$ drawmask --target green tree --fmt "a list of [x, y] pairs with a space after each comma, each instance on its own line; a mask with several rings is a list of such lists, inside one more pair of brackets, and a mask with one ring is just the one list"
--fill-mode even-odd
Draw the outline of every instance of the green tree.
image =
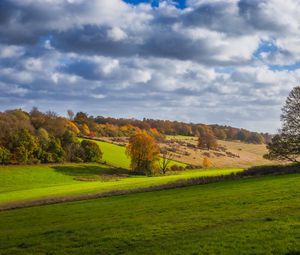
[[100, 148], [97, 143], [96, 143], [92, 141], [87, 140], [83, 140], [81, 143], [81, 147], [83, 148], [84, 154], [84, 161], [87, 162], [100, 162], [102, 158], [103, 153], [102, 152]]
[[294, 162], [299, 162], [300, 150], [300, 86], [293, 88], [286, 100], [285, 104], [282, 109], [282, 113], [281, 117], [282, 123], [282, 129], [272, 140], [267, 146], [269, 152], [265, 157], [269, 159], [288, 160]]
[[0, 147], [0, 164], [5, 164], [9, 163], [11, 156], [11, 155], [10, 151], [5, 148], [1, 146]]
[[38, 142], [35, 136], [33, 136], [27, 129], [23, 129], [18, 132], [17, 132], [11, 137], [11, 141], [10, 148], [13, 154], [14, 159], [19, 163], [32, 163], [36, 158], [37, 160], [37, 153], [39, 146]]
[[67, 145], [78, 142], [78, 139], [76, 135], [71, 131], [67, 130], [63, 135], [61, 139], [61, 142], [64, 149]]
[[65, 161], [64, 160], [65, 153], [61, 145], [61, 141], [57, 138], [53, 137], [50, 140], [49, 145], [47, 151], [49, 153], [51, 153], [51, 157], [49, 154], [49, 158], [51, 158], [53, 162], [57, 163]]

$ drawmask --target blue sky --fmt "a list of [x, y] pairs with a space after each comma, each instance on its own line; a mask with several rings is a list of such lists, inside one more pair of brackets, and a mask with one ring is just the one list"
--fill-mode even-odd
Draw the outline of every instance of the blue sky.
[[0, 5], [0, 103], [1, 109], [22, 108], [29, 111], [34, 105], [45, 111], [51, 110], [65, 116], [67, 109], [105, 116], [167, 119], [203, 123], [213, 123], [236, 126], [258, 131], [275, 132], [280, 126], [280, 110], [290, 90], [300, 82], [300, 2], [296, 0], [206, 0], [167, 1], [149, 0], [48, 0], [1, 0]]

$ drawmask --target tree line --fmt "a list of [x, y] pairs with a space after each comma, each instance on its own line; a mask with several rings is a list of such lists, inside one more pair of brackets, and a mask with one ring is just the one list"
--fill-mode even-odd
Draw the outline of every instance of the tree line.
[[270, 142], [272, 136], [267, 133], [252, 132], [245, 129], [241, 129], [228, 126], [187, 123], [175, 121], [165, 120], [146, 119], [140, 120], [135, 119], [117, 118], [99, 116], [97, 117], [90, 116], [83, 112], [79, 112], [76, 114], [71, 114], [70, 118], [73, 118], [76, 123], [80, 125], [84, 123], [88, 125], [90, 129], [90, 132], [96, 136], [106, 136], [110, 137], [125, 136], [132, 136], [136, 131], [146, 130], [154, 132], [164, 135], [179, 135], [201, 137], [205, 137], [208, 133], [213, 135], [217, 139], [230, 141], [237, 140], [248, 143], [261, 144]]
[[19, 109], [0, 112], [0, 164], [22, 164], [45, 163], [78, 162], [96, 162], [100, 161], [102, 157], [102, 153], [99, 147], [95, 142], [84, 140], [80, 141], [77, 136], [80, 132], [84, 132], [84, 126], [81, 126], [81, 131], [75, 123], [52, 112], [42, 113], [37, 108], [33, 108], [31, 112], [28, 113]]

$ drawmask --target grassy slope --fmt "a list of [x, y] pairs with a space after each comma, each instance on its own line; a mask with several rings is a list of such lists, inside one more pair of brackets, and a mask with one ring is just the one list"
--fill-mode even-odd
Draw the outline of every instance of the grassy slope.
[[[124, 169], [129, 169], [130, 165], [130, 159], [126, 156], [125, 151], [125, 147], [120, 146], [113, 144], [105, 142], [99, 141], [94, 140], [100, 147], [103, 153], [103, 160], [108, 164], [117, 167], [126, 168]], [[180, 162], [170, 161], [170, 166], [175, 164], [181, 166], [185, 167], [187, 165], [185, 164]]]
[[[30, 200], [49, 197], [58, 196], [76, 195], [80, 194], [95, 193], [105, 191], [121, 189], [131, 189], [141, 187], [146, 187], [166, 183], [180, 179], [190, 178], [194, 177], [227, 174], [239, 170], [237, 169], [196, 170], [190, 171], [186, 171], [176, 175], [156, 177], [134, 176], [124, 176], [114, 175], [114, 170], [104, 165], [96, 164], [65, 164], [63, 165], [49, 165], [27, 166], [12, 166], [0, 167], [0, 204], [25, 200]], [[95, 179], [98, 181], [79, 181], [83, 178], [91, 179]], [[121, 172], [126, 174], [126, 171]]]
[[295, 254], [300, 251], [300, 175], [293, 175], [275, 176], [226, 182], [155, 192], [144, 193], [125, 196], [39, 207], [22, 209], [0, 213], [0, 254], [141, 254]]

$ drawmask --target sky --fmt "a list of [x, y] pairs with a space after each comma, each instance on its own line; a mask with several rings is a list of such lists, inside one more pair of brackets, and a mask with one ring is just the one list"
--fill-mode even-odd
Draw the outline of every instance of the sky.
[[44, 111], [51, 110], [65, 116], [68, 109], [75, 111], [83, 111], [95, 116], [167, 119], [187, 122], [230, 125], [256, 131], [275, 133], [280, 126], [280, 112], [286, 97], [293, 87], [299, 85], [300, 71], [300, 0], [183, 0], [177, 1], [141, 0], [0, 0], [0, 110], [19, 108], [29, 110], [35, 106]]

